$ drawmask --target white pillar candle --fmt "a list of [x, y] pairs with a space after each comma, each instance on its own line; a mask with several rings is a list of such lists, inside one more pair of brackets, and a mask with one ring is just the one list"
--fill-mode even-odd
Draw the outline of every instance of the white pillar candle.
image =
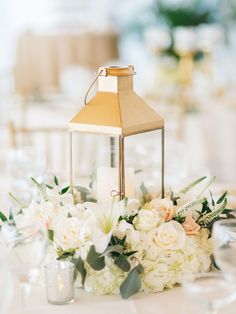
[[[112, 191], [116, 191], [119, 192], [119, 173], [118, 168], [104, 167], [99, 167], [97, 170], [97, 199], [98, 203], [105, 204], [111, 204], [113, 200], [113, 198], [111, 194]], [[135, 195], [135, 178], [134, 169], [132, 168], [126, 168], [125, 171], [125, 193], [126, 197], [133, 198]]]
[[72, 303], [74, 300], [74, 264], [70, 262], [53, 262], [45, 265], [45, 276], [47, 296], [48, 302], [52, 304], [63, 304]]

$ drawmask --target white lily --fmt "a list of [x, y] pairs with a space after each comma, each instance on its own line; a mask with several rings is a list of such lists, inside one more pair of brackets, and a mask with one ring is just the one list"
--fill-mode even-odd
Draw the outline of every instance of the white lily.
[[123, 201], [114, 204], [108, 207], [105, 207], [100, 204], [96, 203], [92, 203], [88, 202], [84, 204], [88, 211], [90, 212], [92, 220], [91, 223], [92, 241], [95, 246], [96, 252], [100, 253], [104, 252], [108, 245], [110, 241], [113, 231], [116, 227], [118, 223], [119, 218], [122, 214], [123, 208], [121, 205], [124, 204]]

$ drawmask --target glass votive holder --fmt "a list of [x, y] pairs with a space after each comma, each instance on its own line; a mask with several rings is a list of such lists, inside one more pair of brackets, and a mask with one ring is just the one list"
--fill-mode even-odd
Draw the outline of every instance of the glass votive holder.
[[44, 266], [45, 272], [46, 289], [48, 302], [55, 305], [61, 305], [75, 302], [74, 301], [74, 270], [75, 268], [73, 263], [67, 262], [58, 261], [47, 264]]

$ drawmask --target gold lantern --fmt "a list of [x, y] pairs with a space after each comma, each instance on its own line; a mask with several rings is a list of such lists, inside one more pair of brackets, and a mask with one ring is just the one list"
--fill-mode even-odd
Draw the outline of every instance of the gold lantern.
[[[125, 163], [125, 137], [156, 130], [161, 130], [161, 189], [162, 199], [164, 196], [164, 120], [141, 98], [133, 91], [133, 75], [135, 74], [133, 66], [117, 67], [119, 66], [112, 66], [110, 67], [104, 67], [99, 69], [96, 76], [85, 97], [85, 106], [73, 118], [69, 123], [70, 145], [70, 184], [72, 194], [73, 192], [72, 145], [72, 136], [73, 132], [81, 132], [106, 135], [110, 137], [110, 165], [114, 168], [114, 146], [115, 140], [119, 142], [118, 149], [118, 154], [119, 158], [118, 167], [118, 193], [121, 200], [126, 196]], [[95, 96], [87, 103], [86, 100], [89, 90], [98, 78], [98, 90]]]

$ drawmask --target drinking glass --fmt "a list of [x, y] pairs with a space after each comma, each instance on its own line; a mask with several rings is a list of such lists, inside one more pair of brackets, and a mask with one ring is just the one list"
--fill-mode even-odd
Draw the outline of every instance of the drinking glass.
[[14, 225], [4, 224], [1, 229], [2, 236], [3, 242], [6, 248], [7, 257], [8, 263], [11, 269], [18, 279], [20, 284], [22, 295], [22, 305], [25, 306], [27, 302], [29, 295], [31, 291], [31, 285], [36, 279], [39, 273], [39, 269], [42, 263], [46, 253], [47, 238], [45, 230], [35, 225], [31, 225], [23, 228], [18, 228]]
[[218, 310], [224, 306], [233, 302], [236, 298], [236, 285], [231, 281], [227, 281], [223, 274], [219, 272], [210, 272], [208, 273], [201, 273], [199, 274], [186, 276], [183, 282], [183, 289], [185, 294], [194, 302], [200, 305], [204, 308], [206, 314], [216, 314]]
[[229, 279], [231, 277], [236, 283], [236, 219], [223, 219], [225, 220], [220, 220], [214, 223], [213, 228], [212, 236], [213, 242], [213, 251], [216, 264], [224, 273]]

